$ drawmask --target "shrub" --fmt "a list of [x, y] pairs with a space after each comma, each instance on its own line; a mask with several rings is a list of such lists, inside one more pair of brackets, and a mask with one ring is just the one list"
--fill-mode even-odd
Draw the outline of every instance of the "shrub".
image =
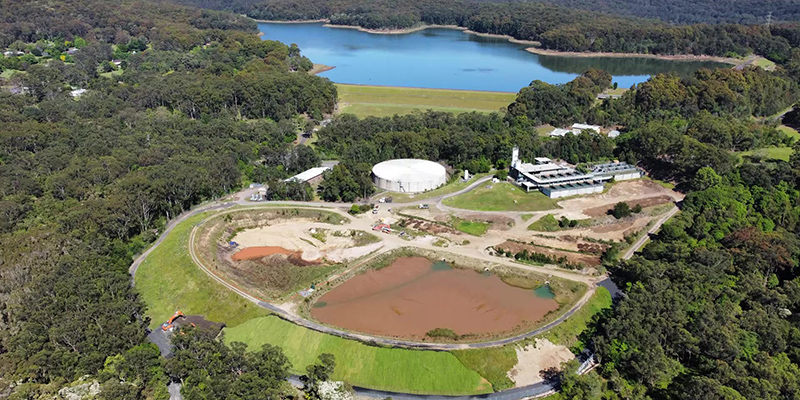
[[630, 206], [624, 202], [616, 203], [611, 213], [617, 219], [619, 219], [630, 216], [632, 213]]

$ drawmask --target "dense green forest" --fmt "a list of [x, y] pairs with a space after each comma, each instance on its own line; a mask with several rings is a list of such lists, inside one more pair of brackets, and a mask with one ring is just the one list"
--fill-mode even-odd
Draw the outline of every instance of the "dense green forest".
[[[481, 33], [508, 35], [518, 39], [539, 41], [543, 48], [562, 51], [708, 55], [719, 56], [742, 56], [755, 53], [780, 63], [791, 58], [791, 46], [798, 46], [800, 24], [750, 25], [722, 24], [673, 25], [652, 20], [615, 16], [537, 2], [492, 3], [462, 0], [376, 0], [365, 2], [361, 0], [237, 0], [232, 2], [215, 0], [182, 0], [182, 2], [209, 8], [230, 10], [263, 20], [306, 20], [329, 19], [331, 24], [360, 26], [368, 29], [407, 28], [423, 24], [459, 25]], [[786, 18], [798, 13], [795, 6]]]
[[[239, 343], [228, 347], [208, 332], [191, 330], [175, 337], [175, 357], [165, 362], [154, 346], [145, 343], [146, 310], [127, 274], [132, 258], [160, 234], [167, 220], [201, 202], [234, 191], [250, 180], [269, 183], [275, 198], [311, 199], [309, 185], [277, 182], [328, 157], [344, 161], [327, 174], [318, 194], [326, 200], [352, 201], [373, 191], [369, 174], [372, 163], [396, 157], [426, 158], [475, 172], [507, 167], [512, 146], [519, 145], [524, 158], [543, 155], [581, 163], [619, 158], [640, 164], [655, 176], [672, 180], [687, 193], [682, 210], [636, 258], [607, 266], [626, 295], [594, 322], [583, 338], [602, 363], [598, 374], [561, 376], [562, 397], [571, 399], [792, 398], [800, 397], [800, 270], [800, 144], [790, 162], [735, 156], [735, 152], [791, 143], [772, 117], [799, 99], [800, 57], [800, 36], [792, 27], [754, 28], [709, 25], [697, 32], [756, 32], [741, 50], [755, 50], [760, 40], [774, 47], [781, 66], [773, 73], [756, 68], [701, 70], [689, 77], [658, 75], [616, 99], [594, 100], [611, 81], [609, 74], [592, 69], [564, 86], [533, 81], [502, 114], [428, 112], [384, 118], [337, 117], [320, 131], [316, 149], [292, 144], [298, 132], [334, 109], [337, 91], [330, 81], [304, 73], [313, 65], [295, 46], [257, 39], [254, 22], [237, 15], [144, 1], [117, 3], [83, 0], [59, 3], [59, 8], [1, 0], [0, 44], [17, 53], [1, 59], [0, 68], [21, 71], [0, 84], [0, 303], [0, 394], [17, 399], [53, 397], [58, 389], [87, 374], [101, 383], [100, 399], [167, 398], [166, 383], [180, 380], [186, 399], [288, 397], [284, 381], [289, 367], [280, 350], [269, 346], [248, 354]], [[474, 18], [475, 25], [542, 36], [582, 22], [589, 28], [619, 20], [621, 36], [641, 22], [625, 19], [594, 20], [595, 14], [530, 3], [474, 5], [498, 13], [493, 24]], [[616, 139], [585, 133], [552, 140], [539, 137], [534, 128], [545, 123], [560, 125], [577, 121], [620, 127], [622, 135]], [[317, 399], [315, 384], [331, 373], [335, 361], [325, 355], [304, 377], [307, 398]], [[436, 7], [459, 7], [445, 1], [426, 9], [424, 22], [450, 23], [451, 15]], [[636, 35], [663, 32], [689, 28], [655, 24]], [[718, 48], [738, 52], [734, 36]], [[792, 111], [783, 121], [799, 125], [800, 115]], [[297, 14], [316, 3], [298, 3]]]
[[[281, 179], [314, 165], [320, 159], [307, 157], [309, 149], [291, 144], [305, 120], [295, 118], [302, 114], [319, 118], [333, 109], [337, 91], [330, 81], [304, 73], [312, 66], [296, 47], [258, 39], [253, 21], [237, 15], [141, 1], [116, 3], [94, 0], [61, 2], [56, 10], [44, 3], [0, 2], [0, 44], [25, 55], [0, 58], [2, 68], [20, 70], [0, 89], [0, 382], [3, 394], [29, 399], [54, 393], [63, 385], [87, 374], [109, 382], [102, 398], [166, 398], [166, 381], [190, 376], [203, 365], [186, 365], [190, 371], [162, 370], [158, 350], [142, 343], [149, 320], [127, 272], [133, 257], [155, 238], [167, 220], [198, 203], [238, 189], [246, 179]], [[76, 88], [89, 89], [77, 98], [70, 94]]]

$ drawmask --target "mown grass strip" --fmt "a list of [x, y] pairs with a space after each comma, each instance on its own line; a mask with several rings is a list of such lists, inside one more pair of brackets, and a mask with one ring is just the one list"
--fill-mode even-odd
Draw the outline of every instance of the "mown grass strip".
[[509, 183], [502, 182], [495, 184], [487, 183], [485, 186], [477, 188], [469, 192], [443, 200], [445, 205], [462, 209], [482, 211], [540, 211], [558, 208], [557, 201], [559, 200], [549, 198], [540, 192], [527, 192]]
[[464, 365], [454, 355], [447, 352], [425, 351], [370, 346], [362, 343], [316, 332], [298, 326], [274, 316], [253, 319], [235, 327], [225, 329], [225, 340], [229, 343], [235, 341], [246, 343], [251, 351], [259, 349], [266, 343], [281, 347], [291, 362], [294, 373], [304, 373], [306, 366], [315, 362], [321, 353], [330, 353], [336, 357], [337, 366], [333, 377], [337, 380], [343, 380], [353, 385], [384, 390], [426, 394], [467, 395], [492, 392], [490, 384], [477, 373]]

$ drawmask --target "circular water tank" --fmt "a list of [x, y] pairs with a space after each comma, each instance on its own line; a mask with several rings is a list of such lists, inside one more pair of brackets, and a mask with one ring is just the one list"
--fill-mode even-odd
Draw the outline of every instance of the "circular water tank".
[[411, 193], [416, 193], [434, 189], [446, 183], [447, 177], [445, 168], [441, 165], [437, 163], [425, 160], [413, 159], [396, 159], [382, 162], [374, 166], [372, 170], [373, 183], [379, 188], [389, 191]]

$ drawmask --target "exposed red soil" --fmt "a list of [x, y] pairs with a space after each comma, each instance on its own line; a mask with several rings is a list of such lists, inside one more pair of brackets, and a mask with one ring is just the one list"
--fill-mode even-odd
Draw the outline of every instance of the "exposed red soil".
[[291, 255], [299, 255], [300, 252], [289, 250], [281, 247], [273, 246], [258, 246], [254, 247], [250, 247], [244, 248], [231, 256], [234, 261], [248, 260], [257, 259], [276, 254]]
[[512, 330], [524, 323], [534, 323], [559, 307], [557, 301], [538, 297], [532, 291], [509, 286], [496, 276], [481, 274], [471, 270], [448, 269], [435, 271], [431, 266], [431, 261], [422, 257], [397, 258], [390, 266], [377, 270], [372, 270], [352, 278], [321, 297], [311, 312], [315, 318], [328, 324], [359, 332], [388, 336], [421, 339], [428, 332], [436, 328], [447, 328], [460, 335], [498, 333]]
[[559, 250], [551, 248], [528, 244], [525, 244], [512, 241], [507, 241], [495, 247], [505, 251], [509, 251], [515, 254], [526, 250], [530, 253], [534, 252], [556, 257], [558, 258], [565, 257], [569, 263], [576, 264], [582, 264], [586, 266], [596, 266], [602, 264], [599, 255], [584, 254]]
[[604, 225], [601, 225], [590, 228], [592, 232], [599, 233], [606, 233], [623, 230], [627, 229], [634, 225], [634, 221], [629, 220], [627, 221], [621, 222]]
[[[661, 195], [629, 201], [627, 203], [632, 209], [637, 204], [641, 205], [643, 208], [672, 202], [675, 200], [671, 197], [666, 195]], [[606, 205], [590, 208], [583, 211], [583, 213], [591, 217], [598, 217], [606, 215], [614, 208], [614, 204], [606, 204]]]

